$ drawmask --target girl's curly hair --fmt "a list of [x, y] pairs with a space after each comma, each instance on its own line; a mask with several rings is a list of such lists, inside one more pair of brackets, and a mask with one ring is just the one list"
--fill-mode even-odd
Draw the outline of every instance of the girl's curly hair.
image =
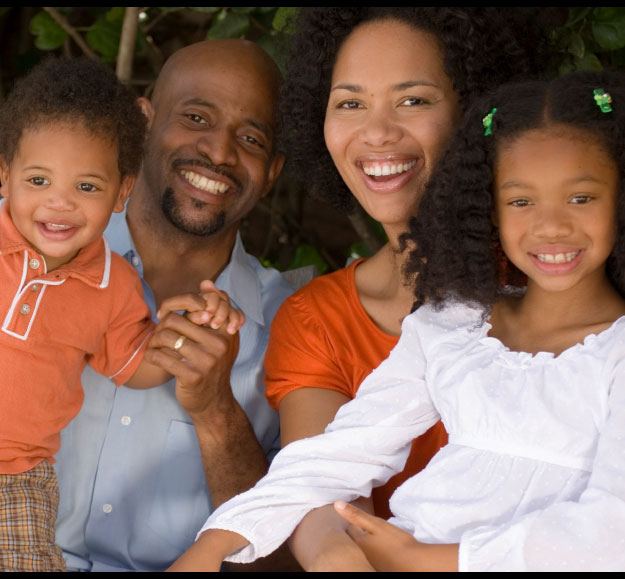
[[147, 121], [136, 100], [136, 96], [131, 89], [121, 83], [108, 67], [85, 57], [65, 58], [49, 56], [35, 66], [29, 73], [17, 80], [10, 94], [0, 109], [0, 156], [10, 164], [18, 150], [21, 137], [25, 131], [56, 122], [80, 126], [93, 134], [108, 140], [117, 146], [119, 171], [122, 177], [137, 174], [141, 165]]
[[295, 176], [305, 175], [310, 194], [326, 199], [337, 209], [348, 212], [354, 208], [355, 200], [340, 176], [325, 145], [323, 126], [326, 107], [329, 96], [332, 72], [337, 52], [349, 34], [358, 26], [369, 21], [393, 19], [407, 23], [416, 29], [433, 34], [439, 40], [444, 56], [444, 67], [458, 95], [461, 109], [465, 110], [470, 97], [518, 76], [535, 72], [535, 65], [515, 33], [516, 15], [514, 9], [457, 7], [325, 7], [321, 8], [301, 8], [290, 44], [279, 108], [281, 145], [288, 155], [287, 164]]
[[[402, 246], [411, 248], [404, 272], [414, 283], [416, 275], [414, 309], [427, 302], [439, 307], [451, 300], [459, 300], [489, 309], [500, 294], [503, 279], [510, 285], [520, 285], [521, 273], [504, 256], [499, 244], [497, 231], [492, 222], [493, 202], [493, 169], [499, 151], [530, 130], [553, 128], [572, 129], [588, 134], [615, 163], [619, 172], [617, 212], [617, 237], [606, 267], [611, 284], [625, 297], [625, 117], [625, 72], [606, 71], [594, 72], [585, 71], [572, 73], [554, 79], [509, 83], [478, 99], [466, 114], [460, 128], [434, 170], [420, 203], [417, 216], [411, 219], [408, 230], [402, 237]], [[609, 92], [612, 98], [612, 112], [603, 113], [594, 98], [594, 91], [597, 87]], [[494, 108], [496, 112], [492, 118], [491, 134], [486, 137], [482, 119]]]

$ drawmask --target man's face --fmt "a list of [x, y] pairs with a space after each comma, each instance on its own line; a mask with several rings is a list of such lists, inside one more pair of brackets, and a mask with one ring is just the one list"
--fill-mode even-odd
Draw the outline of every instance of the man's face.
[[232, 52], [204, 50], [181, 60], [177, 69], [154, 101], [150, 121], [150, 129], [143, 169], [143, 178], [151, 194], [156, 196], [166, 217], [180, 230], [196, 235], [211, 235], [236, 225], [270, 189], [282, 166], [282, 156], [273, 154], [273, 121], [274, 91], [261, 67], [255, 66], [254, 60]]

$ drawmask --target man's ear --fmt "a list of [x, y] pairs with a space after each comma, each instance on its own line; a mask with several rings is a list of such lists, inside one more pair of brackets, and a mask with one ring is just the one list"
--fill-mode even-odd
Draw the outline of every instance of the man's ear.
[[136, 177], [135, 175], [131, 175], [123, 178], [120, 188], [118, 196], [113, 208], [113, 212], [118, 213], [124, 210], [125, 205], [128, 198], [133, 188], [135, 183]]
[[261, 197], [262, 198], [266, 196], [273, 187], [277, 179], [281, 172], [285, 162], [286, 158], [284, 154], [280, 152], [276, 152], [270, 164], [268, 173], [266, 187]]
[[140, 97], [137, 99], [137, 103], [146, 117], [148, 122], [147, 125], [148, 131], [151, 127], [152, 122], [154, 115], [154, 110], [150, 100], [144, 97]]

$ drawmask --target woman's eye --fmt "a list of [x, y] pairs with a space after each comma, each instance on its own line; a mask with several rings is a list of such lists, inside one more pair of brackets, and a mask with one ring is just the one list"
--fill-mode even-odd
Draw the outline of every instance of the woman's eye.
[[401, 102], [402, 107], [403, 106], [417, 106], [427, 104], [429, 102], [422, 98], [416, 97], [410, 97], [405, 99]]
[[78, 185], [78, 189], [83, 192], [87, 192], [89, 193], [93, 192], [98, 191], [98, 187], [90, 183], [81, 183]]
[[51, 184], [49, 180], [43, 177], [33, 177], [29, 179], [29, 182], [38, 187]]
[[351, 110], [361, 108], [361, 104], [356, 101], [344, 101], [346, 102], [342, 102], [339, 106], [339, 108], [344, 109], [349, 109]]

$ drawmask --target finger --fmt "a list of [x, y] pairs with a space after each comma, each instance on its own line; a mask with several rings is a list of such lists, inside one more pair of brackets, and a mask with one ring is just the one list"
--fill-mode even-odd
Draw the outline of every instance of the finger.
[[205, 310], [206, 302], [203, 296], [196, 294], [188, 293], [170, 297], [164, 300], [163, 300], [157, 312], [157, 319], [163, 319], [168, 313], [172, 312], [185, 311], [192, 312]]
[[224, 303], [228, 306], [228, 302], [218, 291], [212, 291], [214, 292], [203, 293], [202, 296], [205, 301], [205, 310], [213, 316]]
[[206, 293], [210, 293], [214, 291], [219, 291], [215, 284], [212, 280], [203, 280], [200, 284], [200, 292], [204, 294]]
[[148, 362], [161, 368], [173, 376], [178, 380], [187, 384], [196, 384], [201, 378], [201, 372], [192, 365], [191, 365], [181, 356], [172, 350], [164, 348], [151, 348], [146, 350], [144, 358]]
[[233, 312], [237, 310], [232, 307], [228, 301], [221, 300], [209, 324], [211, 328], [216, 329], [222, 327], [229, 317], [232, 311]]
[[228, 324], [226, 330], [230, 334], [234, 334], [239, 331], [246, 321], [246, 317], [242, 311], [233, 309], [230, 313]]
[[382, 520], [354, 506], [343, 501], [335, 501], [334, 507], [337, 513], [351, 524], [369, 533], [374, 533], [380, 522]]

